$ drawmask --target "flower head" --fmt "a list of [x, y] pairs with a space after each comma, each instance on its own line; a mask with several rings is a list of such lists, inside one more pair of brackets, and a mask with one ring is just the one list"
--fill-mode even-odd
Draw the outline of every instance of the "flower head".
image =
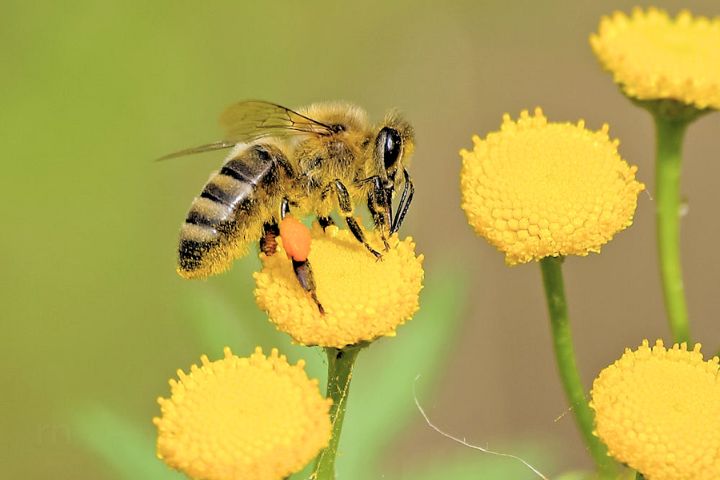
[[646, 339], [636, 351], [627, 349], [621, 358], [601, 372], [593, 384], [591, 406], [596, 412], [596, 433], [608, 447], [609, 453], [618, 460], [641, 472], [649, 480], [708, 480], [720, 478], [720, 382], [718, 357], [704, 362], [699, 343], [689, 352], [684, 344], [667, 349], [659, 339], [652, 349]]
[[[284, 253], [280, 236], [277, 253], [271, 256], [261, 255], [263, 269], [255, 274], [256, 286], [255, 294], [257, 303], [269, 316], [278, 329], [287, 333], [299, 344], [339, 348], [373, 340], [382, 336], [394, 336], [397, 326], [410, 319], [418, 308], [418, 298], [423, 278], [422, 255], [416, 256], [414, 252], [415, 245], [410, 237], [400, 241], [396, 234], [389, 239], [390, 249], [378, 260], [346, 230], [331, 226], [324, 231], [316, 224], [312, 230], [312, 247], [309, 256], [314, 276], [318, 299], [326, 312], [321, 314], [318, 308], [296, 279], [291, 262]], [[380, 243], [379, 234], [368, 231], [368, 242]]]
[[462, 207], [475, 231], [504, 253], [508, 264], [524, 263], [549, 256], [570, 255], [586, 255], [590, 252], [596, 252], [618, 232], [631, 225], [638, 194], [645, 186], [635, 180], [636, 167], [630, 167], [617, 153], [618, 140], [609, 140], [607, 124], [599, 131], [586, 130], [582, 120], [577, 124], [548, 122], [539, 107], [532, 116], [523, 110], [517, 123], [505, 114], [500, 132], [489, 133], [484, 140], [473, 136], [473, 151], [461, 150], [463, 164], [461, 174]]
[[193, 479], [214, 480], [246, 479], [278, 480], [300, 470], [327, 445], [330, 437], [329, 407], [332, 402], [320, 396], [317, 380], [308, 380], [302, 360], [295, 365], [289, 365], [285, 356], [279, 356], [275, 348], [267, 358], [259, 347], [249, 358], [238, 358], [226, 347], [224, 359], [211, 362], [203, 355], [201, 367], [192, 366], [189, 374], [178, 371], [179, 381], [170, 380], [171, 398], [159, 398], [162, 416], [153, 420], [158, 429], [157, 453], [169, 466], [181, 470]]
[[605, 17], [601, 20], [598, 33], [590, 36], [590, 43], [602, 66], [613, 74], [615, 82], [621, 85], [626, 95], [641, 100], [671, 99], [702, 109], [707, 108], [720, 109], [720, 24], [720, 18], [709, 20], [703, 17], [693, 18], [689, 11], [681, 11], [674, 20], [664, 11], [652, 8], [646, 11], [636, 8], [630, 17], [620, 12], [615, 12], [612, 17]]

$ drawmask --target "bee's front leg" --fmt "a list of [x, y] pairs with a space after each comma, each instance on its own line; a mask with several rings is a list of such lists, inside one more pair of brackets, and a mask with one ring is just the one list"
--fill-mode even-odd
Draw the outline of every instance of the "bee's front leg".
[[389, 245], [387, 240], [389, 231], [392, 224], [392, 206], [391, 202], [392, 194], [392, 190], [384, 186], [381, 178], [377, 175], [364, 180], [372, 184], [372, 189], [368, 192], [367, 205], [368, 209], [372, 215], [375, 227], [380, 233], [386, 251], [389, 251]]
[[391, 228], [391, 234], [398, 231], [406, 215], [412, 201], [414, 194], [414, 186], [407, 170], [403, 168], [404, 182], [404, 188], [398, 205], [397, 214]]

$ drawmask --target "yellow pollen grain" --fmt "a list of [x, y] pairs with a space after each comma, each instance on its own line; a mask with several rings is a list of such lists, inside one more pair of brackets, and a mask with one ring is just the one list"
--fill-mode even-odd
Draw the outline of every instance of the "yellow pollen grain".
[[614, 79], [628, 96], [642, 100], [671, 99], [700, 108], [720, 109], [720, 20], [720, 16], [711, 20], [704, 17], [693, 17], [690, 12], [683, 10], [673, 19], [667, 12], [654, 8], [645, 9], [635, 8], [630, 16], [618, 11], [611, 16], [602, 18], [598, 32], [590, 36], [590, 44], [601, 65], [613, 75]]
[[645, 186], [635, 180], [636, 167], [630, 167], [617, 153], [618, 141], [609, 139], [607, 124], [598, 131], [586, 130], [583, 120], [577, 123], [550, 123], [538, 107], [532, 116], [525, 110], [515, 122], [506, 113], [500, 131], [489, 133], [485, 139], [473, 136], [473, 150], [461, 150], [462, 161], [461, 182], [462, 207], [470, 224], [476, 232], [505, 254], [506, 262], [512, 265], [558, 255], [586, 255], [590, 252], [596, 252], [618, 232], [632, 224], [638, 194]]
[[[390, 248], [387, 252], [378, 247], [383, 256], [379, 261], [346, 230], [341, 230], [334, 226], [328, 227], [324, 233], [316, 224], [312, 230], [312, 244], [309, 257], [317, 289], [317, 296], [326, 313], [321, 314], [307, 292], [302, 289], [294, 274], [290, 260], [285, 255], [280, 237], [278, 252], [270, 257], [261, 254], [263, 269], [255, 274], [256, 286], [255, 294], [258, 305], [268, 313], [270, 319], [280, 331], [286, 332], [299, 344], [341, 348], [386, 336], [395, 336], [397, 327], [412, 318], [419, 307], [419, 293], [422, 287], [423, 271], [422, 267], [423, 255], [415, 256], [415, 245], [411, 238], [401, 240], [395, 235], [389, 239]], [[376, 232], [366, 232], [371, 245], [382, 245]]]
[[171, 467], [182, 471], [192, 479], [213, 480], [246, 479], [251, 480], [280, 480], [305, 467], [328, 443], [330, 436], [329, 406], [333, 402], [320, 396], [317, 380], [308, 380], [302, 360], [295, 365], [289, 365], [285, 356], [280, 356], [275, 348], [267, 358], [259, 348], [248, 358], [237, 357], [226, 347], [224, 359], [212, 362], [204, 355], [200, 367], [193, 365], [188, 374], [178, 370], [178, 380], [170, 380], [171, 395], [168, 399], [160, 398], [161, 416], [153, 420], [158, 430], [157, 455]]
[[684, 344], [666, 348], [659, 339], [652, 348], [646, 339], [636, 351], [627, 349], [621, 358], [602, 371], [593, 383], [591, 407], [596, 411], [596, 435], [607, 445], [610, 455], [640, 472], [649, 480], [714, 480], [720, 478], [720, 381], [718, 356], [704, 362], [699, 343], [689, 352]]

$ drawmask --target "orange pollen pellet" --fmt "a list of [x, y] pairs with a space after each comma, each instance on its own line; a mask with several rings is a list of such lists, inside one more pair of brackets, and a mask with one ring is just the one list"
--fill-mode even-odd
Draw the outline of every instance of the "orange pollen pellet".
[[305, 261], [308, 257], [310, 251], [311, 237], [310, 230], [303, 224], [293, 216], [288, 215], [279, 223], [280, 236], [283, 241], [283, 246], [289, 258], [298, 261]]

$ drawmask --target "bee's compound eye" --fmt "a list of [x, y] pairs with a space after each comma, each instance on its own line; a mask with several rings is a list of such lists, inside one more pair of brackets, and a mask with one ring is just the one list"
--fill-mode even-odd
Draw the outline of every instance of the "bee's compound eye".
[[396, 130], [386, 127], [381, 130], [380, 138], [383, 142], [383, 157], [385, 168], [388, 169], [395, 165], [399, 157], [402, 150], [402, 139], [400, 135]]

